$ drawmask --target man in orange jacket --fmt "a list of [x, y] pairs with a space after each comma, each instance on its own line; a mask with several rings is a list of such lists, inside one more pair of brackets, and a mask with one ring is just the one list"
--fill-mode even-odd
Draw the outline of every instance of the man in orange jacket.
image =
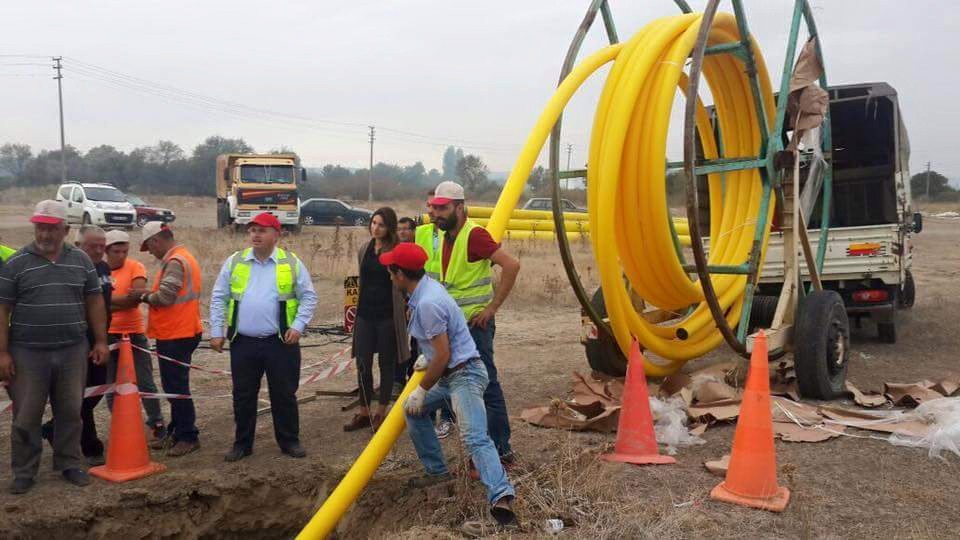
[[[148, 251], [163, 263], [153, 282], [152, 290], [142, 294], [141, 301], [149, 305], [148, 314], [147, 336], [156, 340], [156, 350], [158, 354], [188, 364], [201, 339], [202, 329], [199, 300], [202, 289], [200, 268], [196, 260], [185, 247], [176, 243], [173, 232], [167, 225], [153, 220], [143, 227], [141, 251]], [[196, 414], [192, 399], [169, 399], [171, 411], [171, 421], [167, 430], [167, 437], [153, 443], [154, 449], [167, 449], [167, 455], [173, 457], [181, 456], [199, 449], [199, 432], [195, 424]], [[161, 359], [158, 363], [164, 393], [190, 395], [189, 368]]]

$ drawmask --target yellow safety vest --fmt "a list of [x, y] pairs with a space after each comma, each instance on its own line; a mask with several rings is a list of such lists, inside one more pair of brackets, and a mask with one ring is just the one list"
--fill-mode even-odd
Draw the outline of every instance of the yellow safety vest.
[[[475, 262], [468, 262], [468, 244], [471, 231], [480, 225], [468, 219], [455, 240], [446, 273], [441, 273], [440, 280], [462, 311], [468, 321], [474, 316], [480, 313], [492, 300], [494, 296], [494, 291], [492, 281], [492, 266], [490, 261], [485, 259]], [[442, 262], [443, 244], [446, 240], [445, 235], [441, 235], [440, 250], [437, 257], [442, 269]]]
[[0, 244], [0, 262], [5, 263], [12, 255], [16, 253], [17, 250]]
[[[276, 282], [279, 304], [278, 318], [279, 324], [279, 334], [282, 338], [287, 329], [291, 327], [296, 317], [299, 305], [295, 292], [295, 287], [299, 265], [299, 260], [293, 252], [288, 253], [277, 247]], [[237, 333], [236, 323], [239, 305], [248, 284], [252, 261], [246, 260], [253, 248], [249, 248], [232, 254], [230, 288], [231, 295], [229, 306], [228, 336], [231, 341], [236, 337]]]
[[440, 248], [440, 231], [431, 222], [417, 227], [415, 233], [415, 243], [421, 246], [427, 253], [428, 259], [424, 267], [426, 275], [440, 282], [442, 266], [442, 252]]

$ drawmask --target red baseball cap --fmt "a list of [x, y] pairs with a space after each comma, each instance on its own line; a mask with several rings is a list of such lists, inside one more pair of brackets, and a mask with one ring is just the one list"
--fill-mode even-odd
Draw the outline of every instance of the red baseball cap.
[[270, 227], [280, 231], [281, 229], [281, 224], [276, 216], [268, 212], [263, 212], [254, 217], [248, 224], [254, 224], [266, 227]]
[[379, 256], [379, 260], [382, 265], [387, 266], [395, 265], [406, 270], [419, 270], [423, 268], [428, 259], [427, 254], [423, 248], [416, 243], [398, 243], [391, 251], [384, 253]]

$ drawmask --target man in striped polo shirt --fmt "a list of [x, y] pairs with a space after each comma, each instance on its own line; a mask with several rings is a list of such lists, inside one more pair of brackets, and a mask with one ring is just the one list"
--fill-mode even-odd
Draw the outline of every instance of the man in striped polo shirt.
[[[81, 250], [64, 243], [69, 227], [66, 222], [66, 209], [62, 202], [46, 200], [38, 203], [30, 221], [34, 224], [35, 241], [13, 255], [0, 270], [0, 320], [10, 321], [10, 326], [0, 324], [0, 380], [8, 381], [13, 404], [12, 441], [11, 458], [14, 478], [9, 491], [14, 494], [26, 493], [33, 486], [42, 453], [41, 423], [48, 396], [56, 413], [53, 465], [68, 482], [80, 486], [89, 485], [89, 478], [83, 469], [80, 445], [81, 431], [81, 409], [88, 359], [101, 366], [109, 357], [106, 332], [106, 309], [96, 270], [89, 257]], [[86, 335], [88, 328], [94, 333], [94, 345], [89, 346]]]

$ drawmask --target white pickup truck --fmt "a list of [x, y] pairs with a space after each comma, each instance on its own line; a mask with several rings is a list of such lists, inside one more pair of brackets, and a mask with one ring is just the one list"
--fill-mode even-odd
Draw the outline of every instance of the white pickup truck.
[[[849, 316], [858, 327], [866, 316], [876, 323], [880, 340], [889, 343], [896, 342], [896, 309], [913, 306], [915, 286], [911, 273], [912, 254], [911, 235], [923, 229], [920, 214], [912, 212], [909, 176], [909, 142], [898, 104], [896, 91], [887, 83], [863, 83], [829, 88], [832, 141], [833, 187], [829, 215], [829, 228], [821, 278], [824, 288], [837, 291], [843, 299]], [[783, 277], [783, 240], [774, 223], [757, 298], [751, 313], [751, 323], [763, 326], [772, 318]], [[801, 202], [808, 216], [812, 251], [816, 252], [819, 246], [822, 200]], [[801, 256], [801, 268], [804, 272], [806, 267]]]

